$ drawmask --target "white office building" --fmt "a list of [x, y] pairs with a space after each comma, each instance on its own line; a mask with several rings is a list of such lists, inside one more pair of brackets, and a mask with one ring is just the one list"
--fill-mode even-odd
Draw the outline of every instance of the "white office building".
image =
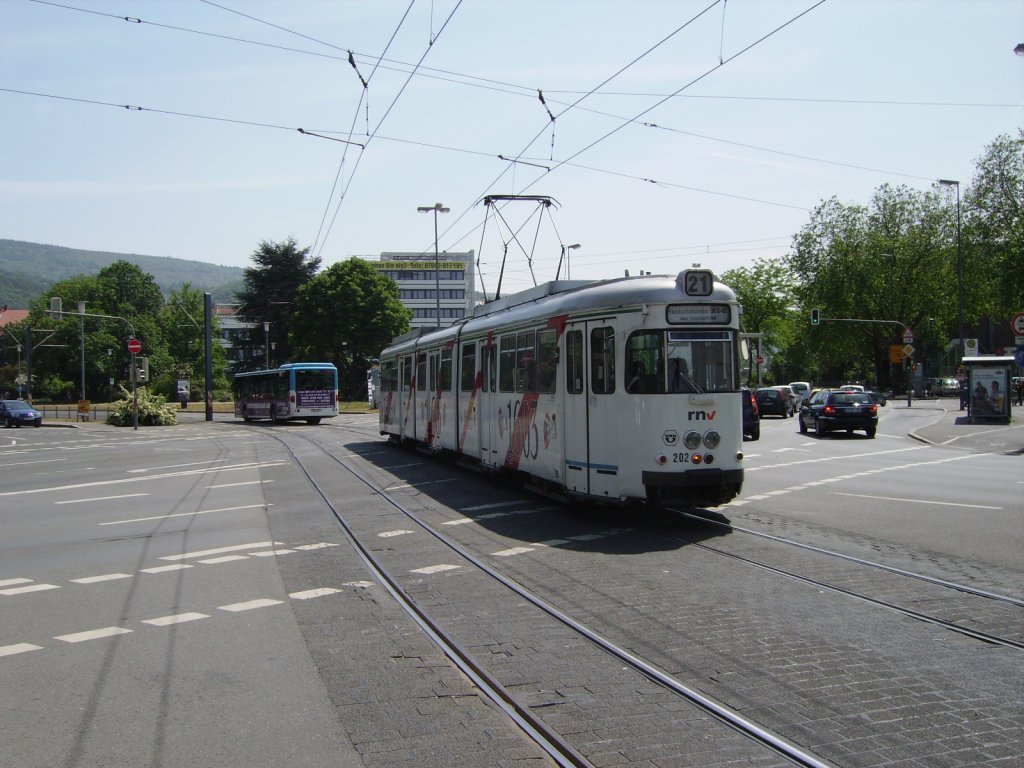
[[433, 254], [401, 252], [382, 252], [378, 260], [368, 257], [364, 257], [380, 271], [395, 280], [398, 285], [401, 303], [413, 311], [411, 323], [412, 329], [446, 327], [471, 314], [475, 301], [475, 278], [474, 251], [466, 252], [444, 252], [438, 256], [436, 266]]

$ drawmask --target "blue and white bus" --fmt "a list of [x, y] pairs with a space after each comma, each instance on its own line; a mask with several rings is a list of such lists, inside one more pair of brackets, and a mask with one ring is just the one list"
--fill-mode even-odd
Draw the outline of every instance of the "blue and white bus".
[[239, 373], [234, 376], [233, 384], [235, 416], [250, 421], [257, 419], [267, 419], [277, 422], [292, 420], [304, 420], [310, 424], [318, 424], [322, 419], [338, 416], [338, 371], [332, 363], [311, 363], [299, 362], [283, 364], [280, 368]]

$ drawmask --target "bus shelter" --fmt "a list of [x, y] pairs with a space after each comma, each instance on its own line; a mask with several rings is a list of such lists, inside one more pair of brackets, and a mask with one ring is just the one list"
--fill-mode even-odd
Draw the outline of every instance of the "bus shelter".
[[1014, 356], [976, 356], [963, 358], [962, 363], [967, 372], [968, 402], [968, 419], [970, 423], [986, 422], [990, 421], [1010, 423], [1011, 395], [1010, 382]]

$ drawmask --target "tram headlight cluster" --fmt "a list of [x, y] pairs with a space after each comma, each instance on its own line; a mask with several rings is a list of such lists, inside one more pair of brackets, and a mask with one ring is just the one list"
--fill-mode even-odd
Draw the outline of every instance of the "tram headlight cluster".
[[[684, 435], [683, 442], [688, 451], [695, 451], [702, 445], [710, 451], [716, 449], [719, 445], [721, 441], [721, 434], [716, 430], [709, 430], [702, 435], [698, 431], [691, 430]], [[711, 452], [702, 454], [694, 452], [689, 457], [689, 461], [694, 464], [710, 464], [714, 463], [714, 456]]]
[[683, 439], [683, 443], [688, 450], [696, 450], [702, 443], [707, 449], [712, 450], [718, 447], [721, 441], [721, 434], [716, 430], [708, 430], [703, 436], [699, 433], [695, 431], [690, 431], [686, 433]]

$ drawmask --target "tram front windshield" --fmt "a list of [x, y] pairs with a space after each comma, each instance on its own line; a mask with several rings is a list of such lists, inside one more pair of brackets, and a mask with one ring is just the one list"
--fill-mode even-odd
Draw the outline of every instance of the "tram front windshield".
[[733, 392], [739, 389], [733, 331], [726, 330], [682, 331], [640, 331], [629, 337], [626, 350], [627, 392], [640, 394]]

